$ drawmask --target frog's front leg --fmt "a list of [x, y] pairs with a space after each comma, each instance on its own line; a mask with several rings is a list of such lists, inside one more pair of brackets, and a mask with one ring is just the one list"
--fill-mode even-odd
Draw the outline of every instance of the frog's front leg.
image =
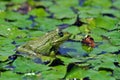
[[27, 49], [22, 46], [21, 46], [17, 48], [17, 51], [28, 55], [35, 56], [36, 56], [36, 53], [34, 51]]

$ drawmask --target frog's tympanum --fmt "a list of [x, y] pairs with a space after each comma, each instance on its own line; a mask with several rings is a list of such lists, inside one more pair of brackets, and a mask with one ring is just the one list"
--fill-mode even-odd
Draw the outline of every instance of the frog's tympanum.
[[66, 32], [63, 32], [58, 29], [55, 30], [50, 32], [41, 37], [34, 40], [32, 40], [18, 47], [17, 50], [18, 52], [25, 53], [29, 55], [35, 55], [33, 56], [42, 55], [47, 56], [52, 55], [50, 54], [54, 52], [55, 53], [58, 49], [61, 44], [65, 41], [68, 40], [69, 36], [70, 38], [70, 34]]

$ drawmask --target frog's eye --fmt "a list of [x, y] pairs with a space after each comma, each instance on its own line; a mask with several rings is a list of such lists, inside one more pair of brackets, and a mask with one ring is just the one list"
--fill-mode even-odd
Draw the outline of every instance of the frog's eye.
[[60, 32], [58, 33], [60, 37], [63, 37], [63, 32]]

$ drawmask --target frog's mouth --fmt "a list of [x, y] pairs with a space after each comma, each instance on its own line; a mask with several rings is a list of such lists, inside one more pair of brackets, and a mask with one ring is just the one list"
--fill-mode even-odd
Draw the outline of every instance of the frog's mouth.
[[58, 40], [53, 41], [53, 47], [55, 45], [56, 46], [57, 45], [58, 46], [68, 40], [71, 35], [71, 34], [67, 32], [65, 33], [64, 33], [63, 37], [56, 39]]

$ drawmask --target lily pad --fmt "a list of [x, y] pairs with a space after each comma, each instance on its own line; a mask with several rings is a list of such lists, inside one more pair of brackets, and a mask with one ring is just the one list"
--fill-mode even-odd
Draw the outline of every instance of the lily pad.
[[[15, 80], [22, 79], [21, 75], [19, 75], [15, 73], [14, 73], [11, 71], [6, 71], [8, 72], [1, 73], [1, 77], [0, 80], [5, 80], [9, 78], [9, 80]], [[7, 76], [7, 77], [6, 78], [6, 76]]]
[[[66, 67], [64, 66], [56, 66], [50, 70], [42, 72], [42, 78], [45, 80], [49, 80], [47, 79], [52, 80], [62, 79], [64, 76], [66, 72]], [[52, 73], [52, 74], [51, 75], [51, 73]]]
[[[16, 67], [14, 71], [16, 72], [20, 72], [25, 73], [33, 71], [34, 72], [43, 71], [47, 71], [45, 70], [51, 69], [49, 67], [45, 65], [39, 64], [34, 63], [32, 60], [27, 59], [23, 57], [20, 57], [13, 63], [14, 64], [12, 65]], [[24, 63], [23, 61], [24, 59]], [[21, 62], [22, 60], [22, 64]], [[20, 64], [19, 65], [19, 63], [20, 63]], [[26, 63], [27, 63], [27, 64], [26, 65]], [[31, 65], [32, 65], [32, 66], [31, 67]], [[24, 68], [23, 69], [23, 67], [24, 67]]]
[[[11, 80], [53, 80], [70, 79], [70, 80], [74, 79], [83, 80], [119, 80], [120, 70], [120, 33], [119, 23], [120, 15], [120, 0], [100, 0], [102, 1], [96, 0], [70, 0], [72, 1], [64, 0], [9, 0], [0, 0], [0, 72], [1, 76], [0, 80], [7, 80], [8, 78]], [[43, 56], [40, 58], [36, 58], [32, 56], [16, 55], [16, 48], [20, 45], [32, 39], [36, 39], [36, 38], [41, 36], [48, 32], [57, 29], [55, 28], [60, 28], [63, 32], [67, 32], [71, 34], [71, 37], [60, 46], [58, 50], [58, 54], [51, 57], [49, 56]], [[84, 45], [80, 42], [85, 38], [86, 35], [90, 35], [92, 40], [93, 40], [95, 45], [94, 48]], [[48, 45], [53, 48], [54, 51], [53, 44]], [[45, 44], [50, 41], [48, 40]], [[62, 33], [60, 35], [62, 38]], [[79, 14], [79, 19], [78, 17]], [[77, 21], [76, 19], [77, 16]], [[59, 45], [54, 45], [57, 46]]]

